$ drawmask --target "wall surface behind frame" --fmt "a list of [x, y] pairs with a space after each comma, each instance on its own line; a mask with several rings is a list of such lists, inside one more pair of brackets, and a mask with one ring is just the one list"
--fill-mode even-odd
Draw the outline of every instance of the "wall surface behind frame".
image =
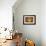
[[[14, 20], [15, 20], [14, 23], [15, 24], [15, 30], [18, 30], [18, 32], [22, 32], [23, 33], [23, 36], [25, 38], [34, 40], [36, 44], [36, 46], [41, 46], [41, 0], [24, 0], [20, 3], [18, 5], [17, 4], [13, 6]], [[36, 15], [36, 25], [25, 25], [23, 24], [23, 15]], [[20, 1], [18, 0], [19, 3], [21, 0]], [[17, 5], [17, 6], [16, 6]]]

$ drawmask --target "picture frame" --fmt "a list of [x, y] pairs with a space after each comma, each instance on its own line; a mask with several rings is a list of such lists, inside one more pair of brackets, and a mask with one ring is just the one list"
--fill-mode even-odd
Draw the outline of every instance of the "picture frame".
[[23, 18], [23, 24], [26, 25], [35, 25], [36, 23], [36, 15], [24, 15]]

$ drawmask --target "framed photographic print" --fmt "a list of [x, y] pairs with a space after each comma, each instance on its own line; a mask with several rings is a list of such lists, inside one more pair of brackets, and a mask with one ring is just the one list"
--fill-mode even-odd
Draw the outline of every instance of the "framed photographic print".
[[26, 25], [35, 25], [36, 23], [36, 15], [24, 15], [23, 18], [23, 24]]

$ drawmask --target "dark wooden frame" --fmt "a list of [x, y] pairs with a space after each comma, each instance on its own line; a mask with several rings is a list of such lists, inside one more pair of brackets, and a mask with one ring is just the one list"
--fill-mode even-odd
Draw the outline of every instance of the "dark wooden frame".
[[[26, 25], [35, 25], [36, 23], [36, 15], [25, 15], [23, 17], [23, 24]], [[29, 17], [30, 16], [31, 17], [35, 17], [33, 18], [34, 20], [34, 24], [32, 21], [32, 24], [25, 23], [24, 20], [24, 19], [26, 16]]]

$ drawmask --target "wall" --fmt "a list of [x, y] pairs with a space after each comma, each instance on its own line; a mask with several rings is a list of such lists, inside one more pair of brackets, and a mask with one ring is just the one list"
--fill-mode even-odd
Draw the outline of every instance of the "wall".
[[[8, 28], [10, 30], [12, 29], [12, 15], [14, 15], [12, 14], [12, 7], [16, 1], [16, 0], [0, 0], [0, 32], [1, 34], [0, 34], [0, 38], [5, 38], [5, 36], [7, 36], [10, 35], [10, 32], [7, 30], [7, 31], [3, 31], [4, 29], [3, 28], [5, 27]], [[3, 27], [2, 30], [1, 27]], [[2, 32], [2, 33], [1, 32]], [[8, 38], [9, 38], [9, 37]]]
[[[22, 32], [23, 33], [23, 37], [29, 39], [34, 40], [36, 44], [36, 46], [41, 46], [41, 0], [22, 0], [22, 2], [18, 4], [20, 5], [15, 6], [17, 5], [15, 5], [13, 6], [13, 10], [14, 18], [15, 30], [18, 30], [18, 32]], [[36, 25], [23, 25], [23, 15], [36, 15]], [[19, 1], [17, 1], [19, 2], [21, 1]]]
[[12, 8], [13, 4], [17, 1], [15, 0], [0, 0], [0, 27], [6, 27], [10, 29], [12, 29]]
[[46, 0], [42, 0], [41, 3], [41, 34], [42, 46], [46, 46]]

